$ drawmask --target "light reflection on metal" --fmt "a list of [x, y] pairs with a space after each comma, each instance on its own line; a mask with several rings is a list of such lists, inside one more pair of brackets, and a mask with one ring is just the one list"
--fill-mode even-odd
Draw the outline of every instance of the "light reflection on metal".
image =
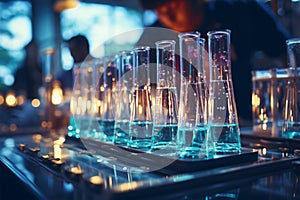
[[53, 146], [53, 151], [54, 155], [53, 155], [55, 159], [62, 159], [62, 150], [61, 146], [62, 146], [65, 140], [65, 138], [61, 137], [59, 139], [54, 141]]
[[59, 144], [55, 144], [53, 145], [54, 151], [53, 150], [54, 154], [54, 158], [57, 159], [61, 159], [62, 157], [62, 150]]
[[111, 188], [112, 188], [113, 184], [113, 180], [111, 176], [109, 176], [108, 181], [108, 187]]
[[267, 154], [267, 150], [268, 149], [264, 148], [262, 150], [262, 155], [266, 155]]
[[102, 177], [98, 175], [94, 176], [93, 176], [89, 178], [89, 182], [95, 185], [100, 185], [104, 184], [104, 181]]
[[123, 183], [119, 185], [116, 186], [115, 189], [120, 192], [130, 191], [131, 190], [135, 190], [139, 185], [139, 183], [137, 182], [126, 182], [128, 183]]
[[258, 153], [258, 155], [262, 156], [266, 156], [267, 154], [267, 148], [261, 148], [255, 151], [259, 152]]
[[36, 134], [32, 135], [31, 139], [32, 137], [32, 141], [33, 141], [38, 144], [40, 143], [42, 139], [42, 135], [40, 134]]
[[84, 172], [81, 168], [79, 164], [77, 166], [73, 167], [70, 168], [69, 171], [74, 174], [77, 175], [82, 175]]

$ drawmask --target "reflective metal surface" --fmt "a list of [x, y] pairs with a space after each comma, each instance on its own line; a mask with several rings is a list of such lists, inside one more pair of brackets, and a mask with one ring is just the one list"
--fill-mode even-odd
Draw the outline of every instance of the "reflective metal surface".
[[[231, 159], [223, 158], [216, 164], [217, 157], [211, 163], [201, 161], [197, 163], [177, 161], [171, 167], [156, 171], [144, 173], [144, 169], [131, 167], [125, 163], [126, 159], [121, 160], [113, 154], [109, 156], [102, 156], [95, 152], [86, 149], [79, 141], [67, 139], [55, 133], [20, 136], [2, 138], [0, 147], [1, 172], [0, 199], [8, 199], [21, 198], [25, 196], [31, 199], [139, 199], [253, 199], [300, 199], [300, 186], [299, 182], [300, 162], [298, 155], [298, 140], [291, 145], [285, 140], [263, 137], [259, 137], [242, 130], [242, 141], [245, 154], [233, 160], [234, 154]], [[17, 193], [15, 188], [19, 188]]]

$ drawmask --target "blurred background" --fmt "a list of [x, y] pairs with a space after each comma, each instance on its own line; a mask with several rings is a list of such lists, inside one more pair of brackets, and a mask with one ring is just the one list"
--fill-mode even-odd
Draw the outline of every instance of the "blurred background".
[[[104, 55], [104, 49], [100, 49], [95, 53], [94, 49], [112, 36], [130, 30], [138, 28], [142, 28], [144, 24], [150, 23], [155, 19], [155, 15], [151, 11], [143, 13], [137, 1], [104, 1], [90, 0], [84, 1], [64, 0], [60, 1], [48, 0], [32, 0], [28, 1], [0, 0], [0, 80], [1, 90], [11, 86], [14, 82], [14, 73], [20, 66], [25, 57], [25, 52], [24, 47], [33, 39], [39, 43], [39, 52], [42, 53], [48, 49], [55, 49], [61, 61], [56, 64], [56, 74], [61, 70], [67, 70], [72, 67], [73, 61], [68, 48], [64, 42], [73, 36], [79, 34], [85, 35], [89, 40], [91, 52], [98, 55], [92, 55], [96, 57]], [[117, 45], [126, 47], [128, 45], [135, 43], [139, 37], [135, 35], [131, 35], [130, 40], [127, 38], [120, 38], [115, 41], [111, 41]], [[67, 9], [75, 7], [74, 9]]]
[[[149, 10], [142, 10], [138, 0], [81, 0], [80, 2], [76, 0], [21, 0], [17, 1], [13, 0], [0, 0], [0, 92], [4, 92], [8, 88], [14, 83], [14, 72], [19, 68], [25, 57], [25, 52], [24, 48], [27, 43], [33, 39], [37, 41], [39, 45], [39, 52], [42, 53], [48, 49], [55, 49], [61, 62], [57, 62], [55, 72], [58, 73], [62, 70], [67, 70], [71, 68], [73, 63], [69, 50], [64, 42], [73, 36], [79, 34], [85, 35], [89, 39], [91, 53], [97, 58], [111, 49], [103, 47], [96, 50], [98, 46], [113, 36], [130, 30], [143, 27], [155, 21], [156, 17], [155, 13]], [[294, 37], [300, 37], [300, 28], [298, 21], [300, 14], [300, 2], [297, 0], [273, 0], [269, 1], [261, 0], [270, 6], [274, 12], [280, 19]], [[138, 41], [139, 35], [130, 35], [130, 37], [123, 38], [121, 37], [111, 41], [109, 47], [113, 43], [126, 50], [126, 46], [130, 46]], [[268, 59], [263, 57], [259, 52], [256, 55], [254, 67], [267, 66]], [[0, 104], [4, 102], [0, 97]]]
[[[25, 104], [26, 97], [19, 94], [14, 94], [13, 87], [16, 81], [16, 73], [22, 66], [26, 57], [26, 52], [27, 46], [30, 41], [36, 41], [38, 48], [37, 56], [38, 62], [42, 64], [44, 70], [47, 64], [51, 64], [51, 72], [43, 72], [44, 77], [43, 82], [47, 81], [45, 75], [50, 74], [55, 76], [50, 79], [54, 81], [61, 72], [71, 70], [73, 66], [74, 62], [69, 50], [67, 42], [70, 38], [79, 34], [86, 36], [90, 45], [90, 52], [93, 57], [98, 58], [104, 55], [109, 55], [117, 49], [130, 49], [139, 39], [142, 32], [142, 28], [151, 24], [156, 21], [157, 17], [155, 13], [151, 10], [144, 10], [138, 0], [44, 0], [0, 0], [0, 111], [5, 114], [9, 113], [6, 107], [15, 107]], [[300, 15], [300, 2], [297, 0], [258, 0], [268, 5], [286, 27], [293, 37], [300, 37], [300, 27], [298, 23]], [[17, 113], [15, 108], [9, 117], [18, 116], [18, 120], [13, 122], [7, 121], [8, 117], [4, 115], [0, 116], [0, 125], [3, 124], [6, 129], [14, 130], [16, 127], [14, 125], [20, 122], [25, 124], [34, 119], [27, 115], [20, 118], [20, 113], [31, 113], [29, 112], [23, 112], [26, 106], [22, 106], [22, 110]], [[276, 63], [276, 60], [268, 58], [260, 52], [256, 52], [253, 57], [253, 66], [257, 69], [273, 67], [282, 67], [283, 63]], [[51, 102], [56, 105], [60, 105], [64, 101], [68, 101], [68, 99], [61, 99], [61, 94], [59, 89], [54, 93], [55, 87], [52, 92], [58, 97]], [[29, 103], [28, 109], [31, 110], [39, 107], [41, 103], [38, 98], [33, 97]], [[141, 31], [132, 32], [124, 37], [116, 37], [116, 35], [139, 28]], [[51, 55], [51, 61], [47, 61], [47, 55]], [[37, 124], [41, 122], [36, 118]], [[43, 90], [38, 92], [43, 95]], [[65, 112], [61, 108], [59, 112]], [[56, 113], [59, 117], [62, 113]], [[39, 114], [33, 117], [38, 118]], [[69, 94], [64, 94], [64, 96], [69, 96]], [[10, 124], [9, 128], [6, 124]], [[26, 75], [20, 75], [26, 77]]]

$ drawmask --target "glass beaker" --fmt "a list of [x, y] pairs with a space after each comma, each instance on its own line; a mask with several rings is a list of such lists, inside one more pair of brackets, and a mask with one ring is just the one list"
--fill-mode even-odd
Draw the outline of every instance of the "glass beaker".
[[288, 82], [286, 90], [285, 104], [284, 109], [284, 114], [283, 118], [284, 120], [282, 128], [282, 137], [289, 138], [300, 138], [300, 115], [299, 111], [300, 101], [300, 79], [299, 81], [300, 75], [300, 38], [294, 38], [286, 41], [287, 49], [288, 73]]
[[176, 141], [178, 125], [178, 105], [176, 81], [175, 54], [175, 40], [163, 40], [156, 42], [157, 70], [157, 84], [156, 91], [153, 129], [154, 127], [153, 138], [153, 145], [151, 151], [163, 155], [169, 155], [176, 154], [177, 146]]
[[150, 52], [150, 47], [146, 46], [141, 46], [133, 49], [134, 55], [133, 80], [132, 95], [131, 107], [130, 128], [130, 137], [129, 146], [133, 148], [144, 150], [149, 150], [152, 144], [153, 124], [151, 96], [150, 89], [150, 76], [149, 72]]
[[51, 128], [49, 129], [55, 128], [56, 118], [54, 114], [55, 108], [51, 101], [52, 97], [53, 86], [55, 75], [55, 67], [57, 59], [55, 59], [57, 55], [56, 51], [53, 49], [47, 49], [43, 54], [42, 58], [43, 64], [43, 71], [42, 69], [43, 74], [42, 77], [43, 81], [43, 85], [42, 89], [44, 90], [41, 96], [41, 104], [43, 107], [43, 112], [42, 118], [43, 116], [43, 121], [47, 124], [47, 128]]
[[82, 62], [80, 66], [80, 77], [80, 81], [78, 80], [80, 82], [81, 90], [81, 94], [77, 106], [78, 109], [80, 106], [80, 115], [75, 118], [76, 127], [80, 130], [80, 138], [89, 137], [93, 137], [92, 124], [95, 116], [95, 111], [96, 111], [94, 106], [96, 101], [95, 95], [96, 81], [97, 76], [96, 69], [95, 61], [93, 60], [87, 60], [83, 62]]
[[252, 108], [253, 124], [253, 128], [254, 132], [263, 132], [269, 134], [271, 133], [271, 129], [273, 120], [273, 116], [272, 115], [274, 108], [274, 96], [273, 91], [274, 85], [273, 87], [272, 75], [271, 70], [254, 70], [256, 71], [252, 71]]
[[116, 84], [118, 78], [117, 75], [117, 69], [115, 65], [114, 57], [105, 56], [104, 58], [103, 65], [99, 66], [100, 75], [98, 83], [96, 88], [97, 110], [96, 116], [98, 121], [100, 134], [104, 141], [109, 142], [114, 142], [114, 136], [115, 118], [114, 114], [115, 110], [115, 106]]
[[300, 87], [299, 83], [300, 73], [300, 68], [289, 68], [288, 71], [289, 80], [288, 84], [286, 88], [285, 105], [284, 109], [283, 118], [284, 120], [282, 128], [282, 137], [287, 138], [292, 138], [290, 139], [296, 138], [300, 139], [300, 118], [299, 120], [300, 93], [299, 89]]
[[70, 116], [68, 128], [68, 136], [71, 137], [80, 138], [80, 131], [78, 127], [76, 127], [75, 119], [76, 117], [77, 116], [81, 114], [81, 107], [77, 105], [79, 105], [81, 101], [81, 82], [80, 67], [81, 63], [78, 63], [74, 65], [72, 71], [74, 79], [74, 82], [72, 94], [70, 101]]
[[132, 84], [133, 79], [132, 72], [134, 64], [134, 56], [133, 51], [122, 51], [117, 55], [116, 62], [118, 73], [118, 79], [116, 91], [115, 108], [115, 143], [127, 146], [129, 141], [129, 136], [130, 110], [131, 90], [133, 83]]
[[236, 107], [231, 72], [230, 36], [231, 32], [230, 30], [226, 30], [222, 31], [212, 31], [208, 32], [209, 66], [210, 64], [209, 103], [209, 124], [214, 143], [214, 149], [216, 154], [236, 153], [241, 152], [240, 132]]
[[181, 77], [179, 110], [178, 125], [178, 131], [177, 140], [179, 157], [184, 158], [202, 158], [207, 157], [208, 150], [207, 147], [208, 128], [207, 117], [207, 105], [208, 101], [205, 68], [205, 40], [196, 33], [179, 33], [180, 59], [180, 73]]
[[286, 87], [288, 83], [288, 72], [286, 68], [271, 68], [273, 69], [259, 70], [252, 71], [252, 106], [253, 126], [253, 130], [257, 133], [261, 133], [272, 136], [281, 136], [281, 132], [283, 121], [283, 115], [284, 99]]
[[284, 119], [283, 118], [283, 114], [285, 102], [285, 98], [286, 86], [287, 88], [289, 78], [288, 77], [288, 69], [286, 68], [274, 68], [273, 71], [275, 78], [273, 91], [275, 95], [274, 96], [274, 105], [273, 118], [272, 135], [275, 136], [281, 136], [282, 132], [282, 127]]

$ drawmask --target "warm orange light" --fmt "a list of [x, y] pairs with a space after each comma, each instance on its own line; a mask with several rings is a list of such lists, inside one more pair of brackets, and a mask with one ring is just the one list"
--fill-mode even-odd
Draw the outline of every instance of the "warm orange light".
[[134, 190], [140, 185], [136, 182], [126, 182], [128, 183], [123, 183], [115, 187], [116, 190], [122, 192], [133, 190]]
[[92, 184], [96, 185], [99, 185], [104, 183], [104, 181], [101, 176], [93, 176], [92, 177], [91, 176], [89, 180]]
[[79, 115], [83, 112], [81, 110], [83, 109], [81, 108], [83, 103], [83, 99], [80, 95], [77, 99], [77, 105], [78, 105], [76, 109], [76, 114]]
[[46, 121], [42, 121], [41, 124], [42, 127], [45, 128], [47, 127], [47, 122]]
[[100, 73], [104, 73], [105, 69], [104, 70], [104, 66], [101, 66], [99, 69]]
[[53, 87], [51, 100], [53, 105], [58, 105], [62, 103], [63, 99], [63, 92], [61, 87], [60, 87], [58, 83], [55, 83]]
[[0, 96], [0, 104], [1, 106], [4, 102], [4, 98], [1, 94]]
[[57, 108], [54, 112], [54, 115], [57, 117], [61, 117], [62, 115], [62, 111], [58, 109]]
[[75, 8], [79, 5], [79, 1], [77, 0], [59, 0], [54, 4], [53, 9], [57, 12], [61, 12], [67, 9], [70, 9]]
[[93, 68], [92, 67], [88, 67], [87, 71], [90, 73], [94, 72], [93, 71]]
[[143, 113], [143, 109], [142, 105], [138, 105], [138, 113], [141, 115]]
[[21, 96], [17, 96], [17, 104], [19, 105], [23, 105], [25, 102], [25, 96], [23, 95], [19, 95]]
[[33, 107], [37, 108], [38, 107], [40, 106], [40, 100], [38, 99], [33, 99], [31, 103]]
[[60, 144], [54, 144], [53, 147], [53, 154], [55, 155], [53, 155], [55, 159], [62, 159], [62, 149]]
[[254, 94], [252, 94], [252, 104], [254, 107], [258, 107], [260, 104], [260, 97], [258, 95]]
[[79, 174], [77, 175], [83, 174], [84, 171], [82, 170], [79, 164], [78, 163], [77, 167], [72, 167], [70, 168], [70, 172], [72, 172], [74, 174]]
[[16, 124], [11, 124], [9, 127], [10, 131], [16, 131], [17, 129], [17, 128]]
[[10, 106], [16, 106], [17, 104], [17, 100], [14, 94], [10, 93], [8, 95], [7, 93], [6, 99], [7, 100], [5, 100], [7, 105]]
[[104, 92], [104, 86], [101, 86], [100, 89], [101, 92]]

